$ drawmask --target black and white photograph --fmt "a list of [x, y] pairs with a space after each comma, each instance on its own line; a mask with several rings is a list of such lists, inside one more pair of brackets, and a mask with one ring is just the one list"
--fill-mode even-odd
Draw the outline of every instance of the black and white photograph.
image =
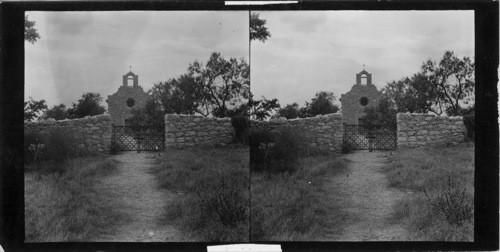
[[24, 136], [25, 172], [25, 242], [193, 242], [206, 241], [243, 242], [249, 240], [249, 167], [248, 152], [240, 129], [245, 126], [245, 108], [249, 98], [249, 16], [248, 11], [207, 11], [193, 12], [173, 11], [135, 12], [25, 12], [25, 132]]
[[498, 3], [473, 4], [469, 2], [434, 4], [352, 1], [309, 1], [291, 3], [188, 1], [160, 1], [105, 3], [84, 2], [4, 3], [0, 6], [0, 93], [1, 97], [0, 130], [1, 190], [0, 251], [25, 250], [204, 250], [211, 251], [207, 246], [256, 244], [286, 251], [375, 250], [498, 250], [498, 122], [498, 23], [484, 22], [498, 18]]
[[251, 186], [251, 240], [264, 241], [473, 241], [474, 237], [474, 51], [474, 11], [256, 11], [251, 14], [260, 26], [254, 30], [257, 35], [266, 36], [264, 40], [251, 41], [251, 88], [254, 99], [262, 102], [254, 111], [267, 111], [252, 115], [250, 138]]

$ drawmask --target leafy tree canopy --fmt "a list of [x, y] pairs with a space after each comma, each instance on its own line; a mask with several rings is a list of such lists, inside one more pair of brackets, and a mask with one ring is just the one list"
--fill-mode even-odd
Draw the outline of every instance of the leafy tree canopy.
[[288, 104], [284, 107], [278, 110], [277, 117], [284, 117], [288, 119], [292, 119], [300, 117], [302, 116], [301, 110], [298, 104], [294, 102], [293, 104]]
[[250, 20], [250, 41], [257, 40], [264, 42], [271, 36], [270, 32], [269, 32], [267, 27], [265, 27], [266, 23], [266, 20], [262, 19], [259, 18], [259, 14], [255, 13], [251, 13]]
[[132, 117], [128, 121], [131, 126], [140, 126], [155, 125], [157, 126], [164, 125], [164, 114], [161, 108], [161, 104], [154, 100], [148, 100], [144, 108], [138, 109], [132, 109]]
[[68, 109], [68, 113], [70, 118], [82, 118], [86, 116], [91, 116], [103, 114], [107, 110], [101, 104], [102, 100], [103, 100], [99, 93], [93, 93], [89, 92], [83, 94], [81, 99], [79, 99], [77, 104], [73, 103], [72, 108]]
[[438, 64], [430, 59], [422, 65], [422, 73], [426, 75], [435, 87], [438, 93], [435, 103], [441, 113], [442, 111], [446, 111], [448, 115], [453, 116], [460, 115], [462, 107], [474, 102], [475, 78], [474, 80], [475, 64], [469, 57], [458, 58], [452, 51], [446, 51], [443, 57]]
[[43, 100], [36, 101], [31, 97], [30, 96], [29, 101], [24, 101], [24, 120], [27, 121], [31, 121], [38, 117], [40, 113], [44, 112], [42, 111], [46, 109], [47, 109], [46, 101], [42, 99]]
[[244, 59], [231, 58], [228, 60], [224, 59], [219, 53], [213, 52], [206, 64], [204, 65], [197, 60], [188, 66], [188, 73], [202, 91], [199, 111], [205, 116], [211, 115], [218, 117], [224, 117], [228, 116], [229, 107], [239, 106], [241, 103], [245, 103], [249, 99], [250, 91], [249, 75], [250, 71], [249, 66]]
[[25, 23], [24, 36], [25, 40], [33, 44], [39, 39], [40, 39], [40, 36], [35, 27], [35, 21], [31, 21], [29, 20], [27, 14], [25, 17]]
[[253, 119], [262, 121], [271, 116], [273, 112], [277, 111], [280, 107], [279, 101], [275, 98], [270, 100], [265, 98], [266, 97], [262, 96], [261, 100], [258, 100], [250, 99], [249, 105], [249, 109], [250, 117]]
[[326, 114], [335, 113], [339, 111], [339, 109], [337, 105], [333, 104], [333, 101], [336, 99], [333, 92], [325, 91], [321, 91], [316, 93], [315, 98], [312, 98], [311, 102], [306, 102], [305, 115], [305, 117], [313, 117], [317, 115], [322, 115]]
[[424, 113], [431, 112], [438, 113], [434, 105], [439, 95], [435, 86], [431, 82], [427, 76], [419, 72], [410, 78], [406, 77], [398, 81], [393, 81], [387, 84], [382, 90], [382, 91], [399, 112]]
[[59, 104], [61, 105], [54, 106], [51, 108], [46, 110], [42, 116], [44, 119], [52, 118], [56, 120], [60, 120], [68, 118], [69, 116], [68, 112], [65, 105], [63, 104]]
[[451, 116], [461, 115], [473, 108], [474, 98], [474, 92], [475, 86], [474, 75], [475, 67], [473, 61], [468, 57], [459, 58], [451, 51], [446, 51], [439, 63], [439, 64], [429, 59], [422, 64], [420, 72], [410, 77], [388, 83], [382, 91], [394, 105], [398, 112], [405, 112], [426, 113], [431, 112], [438, 115], [445, 113]]
[[163, 111], [164, 114], [170, 113], [181, 114], [194, 114], [196, 113], [203, 114], [201, 108], [204, 99], [203, 88], [202, 86], [197, 84], [192, 76], [185, 74], [177, 78], [174, 78], [164, 82], [160, 82], [155, 85], [148, 91], [159, 110]]
[[334, 113], [338, 113], [339, 109], [338, 105], [334, 104], [335, 97], [333, 92], [325, 91], [321, 91], [316, 93], [314, 98], [311, 99], [311, 102], [306, 102], [306, 105], [303, 107], [299, 107], [298, 103], [289, 104], [284, 107], [279, 109], [275, 117], [286, 117], [287, 119], [311, 117], [327, 114]]
[[379, 102], [376, 107], [370, 106], [364, 109], [366, 114], [362, 117], [365, 125], [392, 125], [396, 124], [396, 118], [397, 110], [396, 110], [388, 97], [383, 97]]
[[143, 125], [148, 124], [158, 125], [163, 123], [164, 114], [199, 114], [204, 116], [227, 117], [238, 115], [245, 115], [247, 107], [247, 101], [250, 95], [249, 74], [249, 67], [245, 60], [236, 58], [224, 59], [220, 54], [213, 52], [205, 65], [197, 60], [190, 64], [185, 74], [167, 81], [156, 83], [148, 92], [151, 96], [151, 100], [144, 109], [133, 111], [133, 115], [129, 122]]

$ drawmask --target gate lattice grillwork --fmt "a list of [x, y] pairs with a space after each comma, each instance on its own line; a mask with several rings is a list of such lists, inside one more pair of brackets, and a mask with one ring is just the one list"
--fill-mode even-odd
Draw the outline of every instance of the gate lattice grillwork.
[[344, 125], [344, 141], [350, 144], [353, 149], [358, 150], [389, 150], [396, 149], [397, 145], [397, 129], [396, 125]]
[[164, 126], [113, 126], [113, 136], [112, 141], [117, 146], [120, 151], [126, 151], [135, 150], [139, 151], [143, 150], [146, 151], [150, 151], [163, 150], [165, 147], [165, 137]]

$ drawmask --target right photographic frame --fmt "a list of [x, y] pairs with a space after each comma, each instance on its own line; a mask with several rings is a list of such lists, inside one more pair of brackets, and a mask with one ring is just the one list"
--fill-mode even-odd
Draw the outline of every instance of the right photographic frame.
[[474, 242], [475, 162], [475, 104], [476, 80], [475, 57], [475, 14], [473, 10], [439, 10], [435, 11], [250, 11], [250, 58], [252, 103], [250, 107], [251, 130], [249, 135], [251, 180], [250, 241], [423, 241]]

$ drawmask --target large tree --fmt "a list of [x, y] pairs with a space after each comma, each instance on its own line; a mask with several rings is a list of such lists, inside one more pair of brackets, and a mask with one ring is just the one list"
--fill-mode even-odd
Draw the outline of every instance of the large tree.
[[254, 100], [253, 97], [250, 99], [249, 106], [249, 112], [250, 118], [257, 120], [262, 121], [266, 119], [271, 116], [273, 112], [277, 111], [280, 107], [280, 105], [278, 99], [274, 98], [275, 99], [266, 99], [263, 95], [260, 100]]
[[[199, 114], [205, 116], [227, 117], [231, 116], [247, 114], [248, 104], [247, 105], [250, 94], [249, 85], [249, 67], [244, 59], [231, 58], [228, 60], [224, 59], [219, 53], [212, 53], [206, 64], [201, 63], [197, 60], [190, 64], [186, 73], [176, 78], [154, 84], [148, 92], [151, 96], [154, 104], [145, 110], [140, 110], [134, 111], [134, 117], [141, 118], [150, 115], [163, 115], [168, 113], [177, 114]], [[140, 119], [135, 120], [133, 117], [131, 120], [140, 121]]]
[[46, 101], [44, 100], [35, 101], [32, 97], [29, 97], [29, 101], [25, 101], [24, 104], [24, 120], [27, 121], [31, 121], [38, 117], [41, 112], [42, 114], [43, 110], [47, 109]]
[[203, 93], [203, 87], [197, 83], [192, 76], [185, 74], [177, 78], [173, 78], [167, 81], [157, 83], [148, 91], [154, 101], [160, 106], [157, 108], [165, 113], [186, 114], [193, 114], [197, 113], [207, 115], [206, 111], [202, 107], [205, 103], [203, 102], [205, 97]]
[[399, 112], [422, 113], [432, 112], [436, 114], [441, 114], [442, 112], [441, 107], [435, 105], [440, 103], [439, 94], [435, 85], [434, 86], [427, 76], [421, 73], [419, 73], [412, 76], [411, 78], [407, 77], [397, 81], [389, 82], [382, 90], [383, 93], [390, 102]]
[[257, 40], [261, 40], [259, 41], [265, 42], [271, 35], [266, 26], [266, 20], [259, 18], [259, 14], [257, 13], [251, 13], [250, 18], [250, 41]]
[[63, 104], [61, 104], [56, 106], [56, 105], [51, 108], [46, 110], [42, 116], [44, 119], [52, 118], [56, 120], [60, 120], [68, 118], [69, 116], [68, 112], [65, 105]]
[[396, 125], [396, 117], [397, 111], [392, 103], [388, 97], [384, 96], [384, 97], [380, 99], [376, 107], [372, 106], [365, 108], [365, 114], [362, 118], [365, 125]]
[[475, 66], [474, 62], [468, 57], [459, 58], [451, 51], [446, 51], [443, 57], [438, 64], [436, 62], [429, 59], [422, 66], [422, 73], [428, 77], [431, 83], [435, 86], [438, 93], [435, 105], [439, 107], [440, 110], [446, 111], [448, 115], [452, 116], [459, 115], [464, 106], [468, 106], [469, 104], [474, 102], [474, 96], [475, 82], [474, 78]]
[[474, 103], [474, 89], [475, 85], [474, 78], [474, 64], [469, 57], [458, 58], [452, 51], [446, 51], [443, 57], [438, 64], [430, 59], [423, 63], [421, 67], [421, 71], [411, 77], [407, 77], [397, 81], [390, 82], [381, 90], [394, 105], [398, 112], [426, 113], [431, 112], [438, 115], [445, 113], [451, 116], [460, 115], [465, 113], [469, 113]]
[[128, 123], [132, 126], [137, 126], [158, 125], [164, 125], [164, 116], [165, 114], [162, 109], [162, 105], [157, 102], [158, 101], [152, 100], [148, 100], [144, 108], [138, 109], [132, 109], [132, 117], [128, 119]]
[[83, 94], [81, 99], [78, 100], [78, 103], [73, 103], [72, 108], [68, 109], [68, 113], [70, 118], [82, 118], [86, 116], [91, 116], [103, 114], [106, 110], [101, 104], [102, 100], [103, 100], [99, 93], [93, 93], [89, 92]]
[[276, 117], [284, 117], [288, 119], [292, 119], [296, 118], [301, 117], [302, 113], [301, 114], [301, 109], [298, 104], [294, 102], [295, 103], [289, 104], [288, 104], [282, 108], [279, 109], [276, 115]]
[[25, 15], [24, 36], [25, 40], [33, 44], [39, 39], [40, 39], [40, 36], [35, 27], [35, 21], [31, 21], [29, 20], [27, 15]]
[[188, 66], [188, 74], [201, 89], [201, 99], [199, 102], [199, 113], [205, 116], [212, 115], [218, 117], [226, 117], [230, 108], [240, 106], [240, 104], [248, 102], [250, 92], [249, 73], [249, 67], [244, 59], [231, 58], [228, 60], [224, 59], [220, 54], [213, 52], [205, 66], [197, 60]]
[[335, 113], [339, 111], [339, 109], [337, 105], [333, 104], [333, 101], [336, 99], [333, 92], [325, 91], [319, 91], [321, 92], [317, 92], [314, 98], [312, 98], [311, 102], [306, 102], [305, 112], [305, 116], [308, 117], [313, 117], [317, 115], [322, 115], [326, 114]]

